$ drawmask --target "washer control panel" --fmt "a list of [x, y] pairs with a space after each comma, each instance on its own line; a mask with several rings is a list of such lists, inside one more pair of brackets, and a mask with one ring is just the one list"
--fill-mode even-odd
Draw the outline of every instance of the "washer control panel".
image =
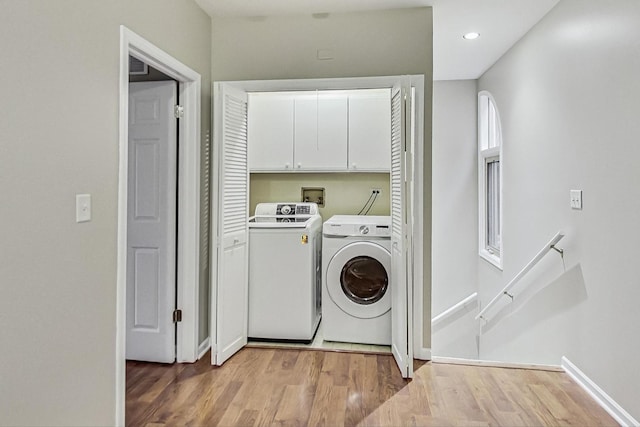
[[296, 205], [294, 204], [279, 204], [277, 208], [276, 215], [295, 215], [296, 213]]
[[276, 215], [313, 215], [317, 214], [317, 205], [314, 203], [297, 203], [299, 204], [291, 203], [282, 203], [277, 205], [276, 211]]
[[281, 203], [260, 203], [256, 206], [255, 213], [256, 216], [310, 216], [319, 214], [317, 203], [303, 202], [299, 203], [279, 202]]

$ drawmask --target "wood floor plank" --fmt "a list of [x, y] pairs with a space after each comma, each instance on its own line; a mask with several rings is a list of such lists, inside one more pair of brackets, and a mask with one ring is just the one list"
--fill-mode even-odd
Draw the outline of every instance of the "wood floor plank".
[[556, 426], [560, 425], [615, 426], [616, 422], [564, 373], [521, 369], [423, 363], [415, 363], [415, 379], [408, 381], [402, 379], [391, 355], [381, 355], [267, 348], [245, 348], [220, 367], [211, 366], [209, 354], [195, 364], [177, 364], [172, 366], [127, 361], [126, 408], [126, 425], [157, 427], [190, 426], [364, 426]]
[[331, 383], [336, 386], [348, 386], [349, 378], [349, 362], [351, 357], [351, 353], [327, 352], [324, 361], [322, 368], [322, 375], [328, 376], [331, 380]]
[[347, 386], [336, 386], [332, 384], [330, 380], [321, 378], [318, 386], [316, 390], [316, 397], [308, 421], [308, 426], [341, 426], [346, 425], [344, 420], [347, 403], [347, 397], [348, 393]]
[[277, 385], [272, 391], [265, 401], [263, 407], [262, 407], [255, 425], [260, 426], [269, 426], [273, 425], [273, 422], [283, 396], [285, 387], [281, 385]]
[[264, 357], [264, 355], [247, 353], [245, 358], [241, 361], [243, 368], [237, 370], [236, 380], [242, 384], [234, 398], [226, 409], [224, 415], [220, 420], [220, 425], [235, 425], [240, 424], [242, 417], [253, 416], [246, 410], [255, 411], [256, 423], [258, 415], [264, 406], [264, 402], [270, 394], [270, 390], [263, 387], [256, 387], [257, 383], [253, 380], [264, 372], [273, 357]]
[[446, 412], [449, 417], [453, 416], [454, 420], [465, 423], [470, 423], [485, 419], [485, 415], [479, 407], [475, 396], [466, 381], [466, 375], [470, 367], [459, 365], [451, 368], [451, 375], [439, 376], [437, 380], [437, 385], [442, 395]]
[[367, 414], [367, 410], [362, 391], [365, 390], [365, 383], [366, 375], [365, 366], [366, 362], [364, 354], [358, 354], [352, 353], [349, 358], [348, 379], [347, 392], [348, 396], [347, 401], [345, 417], [345, 425], [356, 425], [365, 418]]
[[223, 418], [230, 403], [235, 397], [235, 396], [242, 385], [242, 383], [237, 381], [230, 381], [225, 387], [221, 395], [210, 408], [202, 419], [204, 425], [220, 425], [221, 418]]
[[250, 427], [255, 426], [258, 418], [259, 411], [255, 410], [243, 410], [242, 412], [234, 424], [236, 426], [246, 427]]
[[281, 403], [274, 417], [274, 424], [292, 426], [303, 426], [307, 424], [311, 411], [315, 394], [315, 389], [313, 394], [308, 393], [305, 385], [287, 385], [284, 389]]
[[[228, 396], [223, 396], [229, 383], [233, 381], [247, 355], [240, 353], [227, 361], [228, 366], [218, 367], [211, 366], [211, 373], [202, 384], [202, 393], [199, 399], [193, 401], [197, 403], [197, 408], [193, 417], [189, 419], [193, 424], [202, 426], [207, 425], [211, 417], [221, 418], [222, 414], [215, 414], [215, 409], [219, 400], [224, 399], [228, 399]], [[173, 421], [178, 422], [177, 418]]]
[[190, 402], [202, 395], [202, 391], [207, 378], [201, 374], [196, 374], [189, 364], [188, 370], [192, 371], [193, 375], [180, 375], [180, 380], [173, 384], [165, 390], [166, 396], [158, 396], [168, 403], [161, 406], [155, 412], [153, 421], [159, 423], [169, 423], [173, 420], [190, 419], [191, 411], [191, 407]]

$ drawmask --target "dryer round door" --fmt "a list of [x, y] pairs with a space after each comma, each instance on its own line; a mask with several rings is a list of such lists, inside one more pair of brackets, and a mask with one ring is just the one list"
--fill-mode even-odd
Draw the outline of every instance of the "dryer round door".
[[370, 242], [354, 242], [343, 247], [333, 256], [328, 265], [327, 270], [326, 284], [328, 293], [334, 303], [347, 314], [355, 317], [365, 319], [379, 317], [391, 309], [391, 295], [389, 287], [391, 256], [388, 250], [381, 246]]

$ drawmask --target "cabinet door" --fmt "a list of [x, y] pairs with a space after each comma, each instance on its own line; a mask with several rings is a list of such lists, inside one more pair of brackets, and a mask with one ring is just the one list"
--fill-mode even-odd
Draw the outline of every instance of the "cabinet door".
[[257, 93], [249, 94], [248, 115], [248, 158], [250, 171], [293, 170], [293, 145], [294, 113], [293, 95], [289, 93]]
[[343, 92], [316, 92], [312, 94], [296, 95], [295, 100], [295, 137], [294, 170], [315, 170], [319, 171], [334, 170], [346, 170], [347, 164], [347, 95]]
[[390, 168], [391, 126], [391, 102], [389, 89], [356, 90], [349, 93], [349, 141], [348, 164], [349, 170], [384, 171], [388, 172]]

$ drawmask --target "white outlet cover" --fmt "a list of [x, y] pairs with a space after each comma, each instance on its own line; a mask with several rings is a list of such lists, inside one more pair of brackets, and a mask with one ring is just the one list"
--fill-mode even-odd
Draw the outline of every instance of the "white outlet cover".
[[582, 210], [582, 190], [570, 190], [570, 205], [572, 209], [578, 210]]
[[91, 194], [76, 194], [76, 222], [80, 223], [81, 222], [86, 222], [91, 220]]

